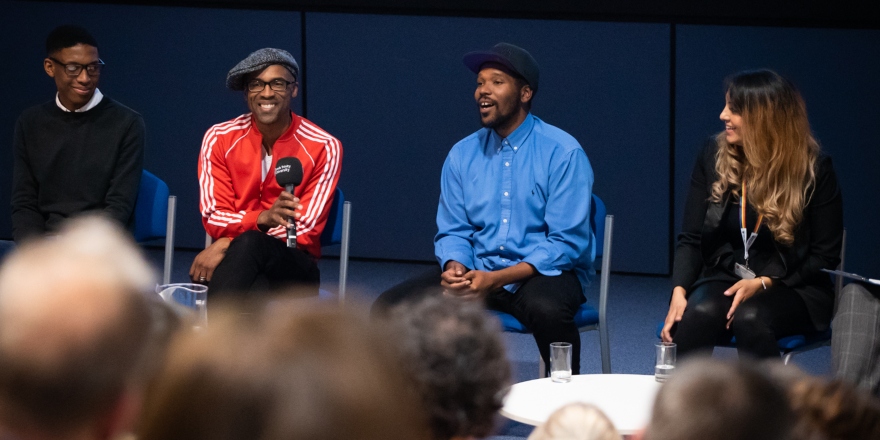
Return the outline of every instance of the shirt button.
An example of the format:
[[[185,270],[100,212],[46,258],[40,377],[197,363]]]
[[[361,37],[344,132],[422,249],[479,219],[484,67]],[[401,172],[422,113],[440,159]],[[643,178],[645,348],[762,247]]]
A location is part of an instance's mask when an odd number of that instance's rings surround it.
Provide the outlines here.
[[[500,247],[500,248],[498,249],[503,250],[505,249],[503,245],[501,246]]]
[[[507,223],[508,220],[506,219],[501,220],[504,222],[502,223]]]
[[[515,146],[513,148],[515,151],[519,148]]]
[[[505,162],[505,166],[509,166],[508,167],[510,166],[509,162]]]
[[[504,196],[508,196],[509,194],[509,193],[505,191],[503,194]]]

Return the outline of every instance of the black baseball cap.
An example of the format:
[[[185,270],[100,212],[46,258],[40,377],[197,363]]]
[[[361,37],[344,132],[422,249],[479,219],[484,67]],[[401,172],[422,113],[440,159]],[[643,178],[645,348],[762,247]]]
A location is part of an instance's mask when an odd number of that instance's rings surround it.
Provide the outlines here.
[[[504,66],[514,73],[520,76],[528,83],[532,90],[536,92],[538,88],[539,72],[538,64],[528,51],[512,44],[502,42],[497,44],[487,51],[476,51],[467,53],[463,59],[464,64],[474,73],[478,73],[483,65],[488,62],[495,62]]]

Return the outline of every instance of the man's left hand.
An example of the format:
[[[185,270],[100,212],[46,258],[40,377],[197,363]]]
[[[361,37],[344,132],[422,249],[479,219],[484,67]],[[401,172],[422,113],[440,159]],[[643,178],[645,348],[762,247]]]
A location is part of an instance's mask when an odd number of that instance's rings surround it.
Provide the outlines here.
[[[215,241],[207,248],[199,253],[194,260],[189,273],[192,281],[201,284],[207,284],[211,280],[214,271],[223,259],[231,241],[229,237],[224,237]]]
[[[494,272],[478,270],[472,270],[463,275],[463,279],[470,281],[470,283],[463,291],[461,296],[471,297],[475,299],[484,297],[493,290],[500,288],[498,273]]]

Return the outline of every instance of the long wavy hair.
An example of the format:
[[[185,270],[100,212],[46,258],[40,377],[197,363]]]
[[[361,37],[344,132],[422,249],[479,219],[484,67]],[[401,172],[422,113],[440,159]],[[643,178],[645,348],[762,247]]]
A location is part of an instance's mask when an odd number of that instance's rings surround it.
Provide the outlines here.
[[[724,131],[715,136],[718,146],[715,167],[719,179],[712,184],[710,200],[719,203],[729,190],[734,198],[740,198],[743,180],[747,181],[748,201],[758,214],[762,214],[776,241],[789,246],[793,243],[795,229],[802,219],[804,207],[809,203],[816,177],[815,168],[821,148],[811,133],[804,100],[791,82],[771,70],[757,70],[737,73],[726,81],[727,97],[730,111],[741,116],[743,121],[741,129],[742,145],[731,145],[726,140]]]

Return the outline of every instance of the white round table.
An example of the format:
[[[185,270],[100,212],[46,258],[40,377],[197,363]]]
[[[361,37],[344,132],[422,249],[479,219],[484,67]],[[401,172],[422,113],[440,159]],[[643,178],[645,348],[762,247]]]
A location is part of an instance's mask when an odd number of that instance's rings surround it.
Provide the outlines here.
[[[622,435],[631,435],[645,426],[649,420],[655,396],[661,384],[655,381],[654,375],[604,374],[574,375],[570,383],[554,383],[548,377],[514,384],[505,399],[504,405],[500,412],[505,417],[523,423],[536,426],[544,423],[555,410],[569,403],[578,402],[590,403],[601,409],[609,418]]]

